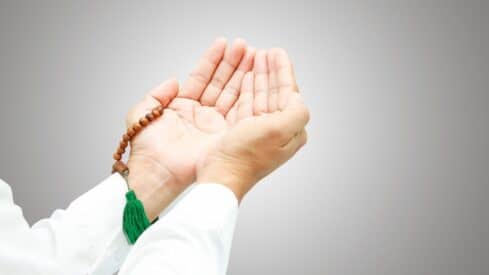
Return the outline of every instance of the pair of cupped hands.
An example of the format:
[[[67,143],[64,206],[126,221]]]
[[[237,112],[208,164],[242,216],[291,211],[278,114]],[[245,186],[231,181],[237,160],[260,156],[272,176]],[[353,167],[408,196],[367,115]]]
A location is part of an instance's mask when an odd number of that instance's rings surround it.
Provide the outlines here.
[[[236,39],[230,46],[224,38],[217,38],[206,51],[186,81],[180,88],[176,79],[169,79],[149,92],[144,99],[131,110],[127,117],[127,126],[130,127],[149,111],[159,105],[167,106],[162,116],[153,122],[133,139],[128,164],[130,170],[129,184],[143,203],[148,217],[152,220],[192,183],[215,183],[225,185],[234,193],[239,201],[260,180],[291,158],[308,141],[305,127],[309,119],[309,113],[298,90],[291,61],[285,50],[277,48],[266,50],[257,50],[249,46],[241,39]]]

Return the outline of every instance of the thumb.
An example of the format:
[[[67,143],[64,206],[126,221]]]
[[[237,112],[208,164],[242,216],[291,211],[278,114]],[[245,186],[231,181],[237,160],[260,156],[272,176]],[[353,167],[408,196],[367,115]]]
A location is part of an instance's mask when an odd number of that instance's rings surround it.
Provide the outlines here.
[[[276,112],[272,114],[275,118],[274,122],[275,126],[283,132],[284,136],[289,138],[296,135],[298,133],[304,128],[309,121],[310,117],[310,114],[308,109],[304,103],[302,98],[299,93],[292,93],[288,99],[285,107],[282,111]]]
[[[161,105],[166,107],[178,94],[179,86],[177,80],[174,78],[170,78],[162,83],[158,86],[153,89],[148,93],[146,95],[142,101],[135,105],[129,113],[126,120],[128,126],[133,124],[138,121],[141,117],[149,111],[156,107]]]
[[[144,99],[152,102],[148,102],[148,104],[153,104],[154,100],[158,101],[155,103],[162,105],[166,107],[171,100],[176,97],[179,87],[177,80],[174,78],[170,78],[152,90],[148,93],[147,98],[149,97],[149,99]],[[158,106],[154,105],[150,108]]]

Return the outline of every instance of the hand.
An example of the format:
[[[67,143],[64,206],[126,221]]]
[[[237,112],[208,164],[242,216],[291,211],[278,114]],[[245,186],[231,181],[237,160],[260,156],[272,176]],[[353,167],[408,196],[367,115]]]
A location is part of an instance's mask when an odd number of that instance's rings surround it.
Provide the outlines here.
[[[251,71],[245,75],[242,85],[240,97],[236,105],[237,113],[233,127],[225,133],[214,148],[198,166],[197,175],[197,182],[214,182],[221,183],[229,187],[235,194],[239,200],[261,179],[277,168],[293,156],[307,142],[307,135],[304,128],[309,119],[309,113],[302,100],[297,88],[291,62],[284,50],[280,49],[273,49],[268,52],[260,51],[256,55],[254,65],[254,75]]]
[[[139,120],[145,113],[160,104],[166,105],[171,102],[160,118],[154,121],[135,137],[131,146],[131,153],[128,165],[130,170],[129,183],[143,202],[149,217],[157,215],[179,194],[196,179],[196,164],[199,159],[203,158],[225,132],[229,130],[233,124],[232,120],[233,112],[229,112],[237,99],[241,83],[246,72],[252,70],[255,51],[251,48],[247,48],[243,40],[237,39],[231,47],[226,47],[225,39],[217,39],[204,55],[191,75],[179,91],[176,80],[169,80],[149,93],[143,101],[132,109],[127,118],[128,127]]]

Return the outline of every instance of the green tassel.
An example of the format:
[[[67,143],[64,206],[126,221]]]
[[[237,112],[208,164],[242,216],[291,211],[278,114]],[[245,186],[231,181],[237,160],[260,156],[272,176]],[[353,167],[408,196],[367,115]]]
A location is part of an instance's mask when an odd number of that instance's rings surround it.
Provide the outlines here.
[[[139,237],[151,224],[145,212],[144,207],[141,201],[137,199],[136,195],[133,190],[129,190],[126,194],[126,199],[127,201],[124,209],[123,218],[123,230],[128,240],[131,244],[135,243]]]

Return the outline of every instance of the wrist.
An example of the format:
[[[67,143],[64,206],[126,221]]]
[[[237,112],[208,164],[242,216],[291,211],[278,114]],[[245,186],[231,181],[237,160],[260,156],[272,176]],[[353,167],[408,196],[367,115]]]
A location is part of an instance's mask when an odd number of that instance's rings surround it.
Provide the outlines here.
[[[174,176],[167,169],[151,158],[143,156],[131,156],[128,162],[129,173],[128,180],[129,188],[133,190],[138,198],[143,203],[148,220],[152,221],[169,205],[183,192],[182,185],[177,184]]]
[[[220,184],[230,189],[234,194],[240,203],[244,197],[254,185],[257,182],[253,178],[251,173],[246,172],[247,169],[237,169],[234,167],[228,167],[225,165],[210,165],[199,171],[197,177],[197,183],[213,183]]]

